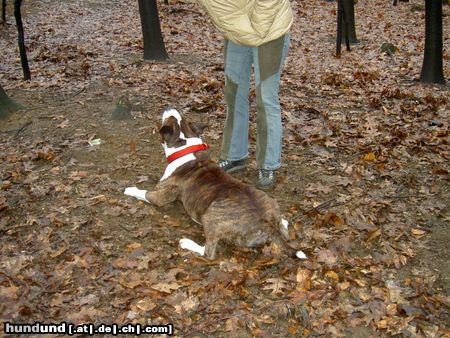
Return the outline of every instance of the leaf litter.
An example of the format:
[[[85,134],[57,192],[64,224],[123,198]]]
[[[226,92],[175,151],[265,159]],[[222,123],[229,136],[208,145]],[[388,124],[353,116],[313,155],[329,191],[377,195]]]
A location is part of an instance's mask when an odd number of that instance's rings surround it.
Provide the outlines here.
[[[221,336],[366,336],[442,337],[448,335],[449,278],[448,253],[448,88],[417,84],[423,53],[423,11],[410,11],[417,1],[393,7],[388,0],[356,3],[358,44],[339,58],[334,58],[335,3],[316,1],[292,1],[296,18],[291,35],[291,48],[282,79],[281,101],[285,131],[283,160],[278,187],[271,192],[292,224],[291,239],[310,259],[302,261],[272,256],[278,248],[248,249],[229,249],[220,260],[210,262],[178,248],[178,240],[185,236],[203,243],[203,230],[186,216],[178,204],[159,209],[124,197],[122,188],[138,183],[149,190],[157,183],[165,163],[156,132],[162,110],[170,105],[209,125],[203,138],[212,144],[212,156],[217,160],[224,117],[222,46],[221,37],[198,6],[180,1],[159,4],[162,28],[171,60],[165,63],[143,62],[139,14],[133,1],[116,1],[101,4],[86,0],[59,2],[52,1],[24,3],[26,38],[33,75],[32,82],[22,82],[14,26],[2,27],[0,47],[4,52],[0,80],[10,95],[28,108],[3,121],[0,130],[0,230],[1,234],[0,321],[27,322],[52,321],[159,324],[173,323],[178,336],[216,335]],[[109,118],[117,97],[125,95],[131,100],[133,121],[110,122]],[[383,54],[379,47],[388,40],[399,49],[394,55]],[[237,176],[253,184],[255,163],[251,161],[250,168]],[[445,75],[449,78],[448,53],[444,53]],[[254,141],[256,134],[253,122],[249,137]],[[444,6],[444,19],[449,15],[448,7]],[[444,26],[444,36],[448,36],[448,26]],[[255,121],[254,105],[250,118]]]

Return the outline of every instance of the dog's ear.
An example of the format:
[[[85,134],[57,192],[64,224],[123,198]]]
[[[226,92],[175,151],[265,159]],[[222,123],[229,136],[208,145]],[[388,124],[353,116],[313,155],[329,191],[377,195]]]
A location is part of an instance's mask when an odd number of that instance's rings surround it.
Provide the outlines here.
[[[202,134],[204,129],[208,126],[207,125],[206,123],[190,122],[188,123],[190,130],[191,128],[192,132],[198,136]]]

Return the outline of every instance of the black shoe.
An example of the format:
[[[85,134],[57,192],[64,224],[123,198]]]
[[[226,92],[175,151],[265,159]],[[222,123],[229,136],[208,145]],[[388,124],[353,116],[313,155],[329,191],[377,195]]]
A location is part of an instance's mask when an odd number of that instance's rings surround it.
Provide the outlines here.
[[[258,179],[257,186],[259,189],[266,190],[270,189],[274,187],[276,182],[276,174],[274,170],[267,170],[262,169],[258,170]]]
[[[227,160],[219,160],[218,164],[220,168],[224,170],[226,172],[233,172],[241,170],[245,168],[246,164],[246,159],[242,159],[242,160],[233,161]]]

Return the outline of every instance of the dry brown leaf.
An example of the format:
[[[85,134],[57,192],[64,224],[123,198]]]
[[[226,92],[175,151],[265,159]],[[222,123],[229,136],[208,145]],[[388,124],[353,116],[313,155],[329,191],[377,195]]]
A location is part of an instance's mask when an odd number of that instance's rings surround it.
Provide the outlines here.
[[[342,290],[343,291],[349,288],[350,286],[350,282],[346,281],[343,282],[338,284],[339,290]]]
[[[163,282],[159,283],[158,283],[151,286],[152,289],[165,293],[169,294],[176,290],[177,290],[182,287],[182,286],[174,282],[167,283]]]
[[[274,294],[278,296],[283,295],[284,291],[288,289],[288,283],[284,280],[280,278],[270,278],[265,281],[265,285],[262,290],[270,290],[272,294]]]
[[[130,273],[124,273],[119,280],[120,284],[126,288],[134,289],[138,286],[142,285],[144,282],[141,275],[137,272],[132,272]]]
[[[324,276],[334,281],[335,282],[339,282],[339,277],[337,273],[334,271],[330,270],[326,272],[325,272]]]
[[[418,229],[411,229],[411,233],[416,237],[420,238],[424,236],[425,234],[426,236],[426,231]]]
[[[300,291],[306,291],[310,290],[311,286],[311,278],[313,274],[314,273],[310,270],[302,268],[298,268],[297,272],[296,277],[297,284],[296,289]]]
[[[181,313],[193,310],[199,305],[199,301],[197,297],[190,296],[188,297],[187,297],[182,301],[178,304],[175,304],[174,306],[177,313],[181,314]]]
[[[379,228],[374,228],[369,230],[367,239],[365,240],[370,241],[381,235],[381,229]]]
[[[228,318],[225,323],[225,331],[228,331],[232,333],[235,333],[238,327],[239,318],[235,317],[230,317],[232,318]]]
[[[324,263],[330,266],[334,266],[337,263],[338,259],[338,255],[334,250],[326,249],[320,249],[317,254],[316,259],[319,263],[320,262]]]
[[[363,158],[364,162],[365,161],[371,162],[369,161],[374,161],[376,158],[375,154],[372,152],[370,152],[366,154]]]
[[[153,310],[157,305],[153,300],[149,298],[144,298],[146,299],[142,299],[138,300],[132,304],[130,306],[131,310],[137,313],[142,312],[147,312]]]
[[[141,247],[143,245],[139,242],[134,242],[127,245],[127,250],[128,252],[132,252]]]

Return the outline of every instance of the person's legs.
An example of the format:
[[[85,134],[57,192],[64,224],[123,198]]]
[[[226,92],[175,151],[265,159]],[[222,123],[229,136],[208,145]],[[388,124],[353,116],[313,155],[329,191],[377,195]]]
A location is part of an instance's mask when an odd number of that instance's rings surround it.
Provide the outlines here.
[[[273,170],[278,169],[281,165],[282,130],[281,115],[281,110],[279,102],[279,92],[280,78],[283,65],[289,49],[289,36],[285,35],[275,40],[259,46],[254,54],[255,79],[256,89],[257,113],[257,142],[256,157],[258,169]]]
[[[227,107],[227,115],[224,128],[221,155],[221,159],[233,161],[244,159],[248,157],[248,135],[249,113],[249,92],[251,68],[253,59],[252,56],[253,51],[252,48],[238,45],[228,40],[225,40],[225,48],[224,52],[225,62],[225,99]]]

